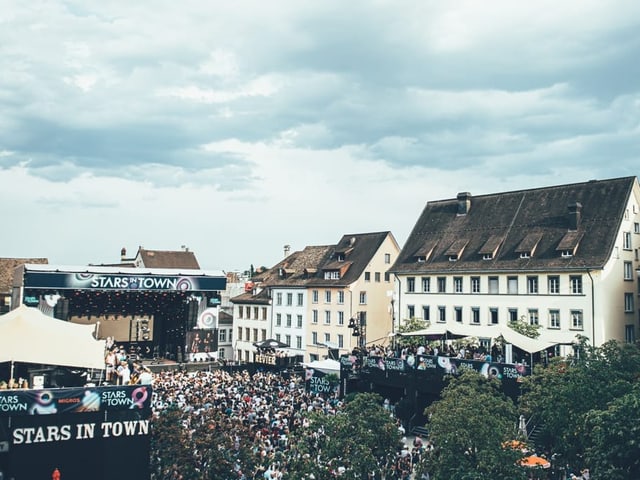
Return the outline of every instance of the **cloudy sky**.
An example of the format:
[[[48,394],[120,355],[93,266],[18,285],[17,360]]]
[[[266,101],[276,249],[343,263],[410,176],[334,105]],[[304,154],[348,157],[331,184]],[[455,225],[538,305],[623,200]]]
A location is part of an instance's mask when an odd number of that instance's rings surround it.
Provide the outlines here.
[[[195,252],[203,269],[246,270],[250,264],[271,266],[282,258],[285,243],[293,250],[337,242],[343,234],[390,230],[402,246],[427,201],[452,198],[462,191],[480,194],[639,174],[640,167],[640,3],[636,0],[515,1],[355,0],[113,1],[0,0],[0,200],[4,217],[0,257],[47,257],[50,263],[69,265],[118,262],[121,247],[178,250],[183,244]]]

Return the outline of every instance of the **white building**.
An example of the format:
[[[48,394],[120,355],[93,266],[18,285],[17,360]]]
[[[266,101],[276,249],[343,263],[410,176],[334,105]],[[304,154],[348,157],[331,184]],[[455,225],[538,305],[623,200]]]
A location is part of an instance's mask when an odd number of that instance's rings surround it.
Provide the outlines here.
[[[391,270],[397,277],[398,319],[421,318],[432,323],[478,325],[506,324],[521,319],[541,326],[539,338],[544,341],[570,343],[578,335],[587,337],[592,344],[599,345],[611,339],[633,342],[637,335],[639,318],[637,306],[640,235],[640,188],[636,177],[621,178],[477,196],[462,192],[454,199],[428,202]]]

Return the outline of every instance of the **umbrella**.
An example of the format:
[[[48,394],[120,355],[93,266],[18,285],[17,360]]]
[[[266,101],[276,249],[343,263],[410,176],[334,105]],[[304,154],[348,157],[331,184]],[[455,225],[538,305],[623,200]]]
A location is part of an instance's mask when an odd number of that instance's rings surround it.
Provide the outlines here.
[[[256,342],[252,345],[260,349],[274,348],[289,348],[289,345],[278,340],[274,339],[268,339],[260,342]]]
[[[551,464],[548,460],[542,457],[535,455],[531,455],[526,457],[525,457],[519,461],[519,464],[526,467],[531,467],[550,468]]]

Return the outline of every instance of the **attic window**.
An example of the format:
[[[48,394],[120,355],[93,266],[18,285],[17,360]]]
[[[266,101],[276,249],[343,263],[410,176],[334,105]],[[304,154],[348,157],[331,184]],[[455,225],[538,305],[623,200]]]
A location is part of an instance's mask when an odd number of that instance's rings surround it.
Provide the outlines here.
[[[343,262],[345,259],[345,257],[344,253],[337,253],[336,257],[337,261]]]
[[[465,248],[468,243],[467,239],[460,238],[460,239],[455,240],[447,250],[444,254],[448,257],[449,261],[454,262],[458,260],[461,256]]]
[[[555,251],[559,251],[562,258],[568,258],[572,257],[575,253],[578,247],[579,243],[583,236],[583,232],[569,231],[563,237],[557,247]]]
[[[340,272],[337,270],[331,270],[329,271],[325,271],[324,274],[324,279],[329,280],[336,280],[340,279]]]
[[[426,256],[424,255],[418,255],[416,258],[418,263],[422,263],[426,262]]]
[[[529,258],[533,256],[539,242],[542,238],[542,233],[530,233],[525,236],[516,249],[515,252],[520,254],[520,258]]]
[[[422,263],[426,262],[431,255],[438,241],[431,240],[427,240],[416,250],[413,256],[417,262]]]
[[[499,235],[491,235],[481,248],[478,253],[482,256],[483,260],[492,260],[495,256],[499,248],[503,241],[503,236]]]

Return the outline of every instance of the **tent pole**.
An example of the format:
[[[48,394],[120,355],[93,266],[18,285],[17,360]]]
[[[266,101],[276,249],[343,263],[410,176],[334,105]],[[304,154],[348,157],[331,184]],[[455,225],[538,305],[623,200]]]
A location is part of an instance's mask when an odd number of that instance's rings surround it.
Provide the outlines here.
[[[14,373],[14,361],[12,360],[11,359],[10,374],[9,380],[13,379]]]

